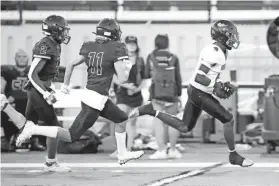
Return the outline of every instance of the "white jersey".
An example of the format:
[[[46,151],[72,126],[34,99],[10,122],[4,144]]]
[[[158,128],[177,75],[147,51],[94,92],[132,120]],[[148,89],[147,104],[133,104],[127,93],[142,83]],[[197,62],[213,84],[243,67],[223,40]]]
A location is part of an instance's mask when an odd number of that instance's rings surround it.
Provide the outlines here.
[[[220,74],[225,68],[227,55],[225,55],[223,51],[216,45],[212,44],[203,48],[203,49],[200,54],[198,64],[191,79],[190,84],[196,88],[204,92],[212,94],[214,85],[219,79]]]

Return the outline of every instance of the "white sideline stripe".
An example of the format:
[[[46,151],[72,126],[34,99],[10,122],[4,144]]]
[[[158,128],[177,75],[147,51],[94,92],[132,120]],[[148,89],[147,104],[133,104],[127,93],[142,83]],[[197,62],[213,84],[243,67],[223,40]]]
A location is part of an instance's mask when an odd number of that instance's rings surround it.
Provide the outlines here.
[[[121,168],[119,167],[126,168],[190,168],[194,167],[197,168],[202,167],[211,166],[219,162],[205,162],[203,163],[130,163],[123,165],[122,166],[117,163],[61,163],[61,165],[78,168]],[[43,163],[1,163],[0,166],[2,168],[40,168],[44,166]],[[267,163],[263,162],[261,163],[256,163],[251,167],[258,168],[279,168],[279,163]],[[239,168],[241,167],[229,164],[227,164],[222,166],[222,167],[231,168]]]

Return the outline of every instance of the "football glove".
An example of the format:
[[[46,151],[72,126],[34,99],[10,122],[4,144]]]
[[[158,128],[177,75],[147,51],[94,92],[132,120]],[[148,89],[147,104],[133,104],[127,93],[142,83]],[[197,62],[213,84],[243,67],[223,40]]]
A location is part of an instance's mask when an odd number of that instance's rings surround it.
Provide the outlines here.
[[[226,92],[224,88],[224,84],[221,82],[216,82],[214,86],[213,93],[213,94],[222,99],[224,99],[228,98]]]
[[[233,94],[236,89],[236,87],[228,82],[223,83],[221,82],[216,82],[214,86],[213,94],[222,99],[227,99]]]
[[[49,92],[47,92],[43,95],[45,100],[46,100],[49,105],[51,105],[57,102],[57,100],[55,96],[55,92],[53,91]]]
[[[65,94],[69,94],[70,93],[70,89],[69,86],[65,85],[64,83],[61,88],[61,92]]]
[[[226,93],[227,96],[229,97],[233,94],[236,89],[236,87],[229,82],[225,82],[224,85],[224,89]]]

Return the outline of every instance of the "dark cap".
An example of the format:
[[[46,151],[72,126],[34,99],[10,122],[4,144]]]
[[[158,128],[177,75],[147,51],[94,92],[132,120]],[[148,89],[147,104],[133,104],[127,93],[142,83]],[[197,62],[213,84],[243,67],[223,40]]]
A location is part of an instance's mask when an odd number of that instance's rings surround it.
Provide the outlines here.
[[[138,40],[136,36],[127,36],[125,39],[125,43],[133,43],[138,44]]]

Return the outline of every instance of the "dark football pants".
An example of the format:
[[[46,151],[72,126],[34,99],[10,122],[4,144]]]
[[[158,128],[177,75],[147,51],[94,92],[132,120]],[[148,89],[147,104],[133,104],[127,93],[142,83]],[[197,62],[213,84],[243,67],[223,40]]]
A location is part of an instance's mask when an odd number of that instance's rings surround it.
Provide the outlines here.
[[[41,94],[33,87],[32,87],[27,90],[28,101],[27,103],[25,115],[27,120],[35,121],[38,120],[40,121],[39,124],[43,123],[43,125],[50,126],[60,126],[60,124],[58,120],[53,106],[48,104]]]
[[[86,131],[90,128],[91,128],[98,118],[100,116],[101,116],[115,123],[121,123],[127,120],[128,118],[127,114],[119,108],[109,99],[108,99],[103,110],[101,111],[100,111],[89,106],[82,102],[81,104],[82,108],[82,109],[74,121],[72,125],[69,129],[69,131],[71,135],[71,140],[74,141],[80,138],[84,133]]]
[[[187,90],[188,96],[188,100],[185,107],[184,111],[183,120],[184,124],[187,126],[189,131],[190,131],[194,128],[199,117],[202,111],[206,112],[213,117],[217,119],[223,123],[227,123],[233,119],[233,115],[221,105],[219,101],[210,94],[204,92],[190,85]]]

